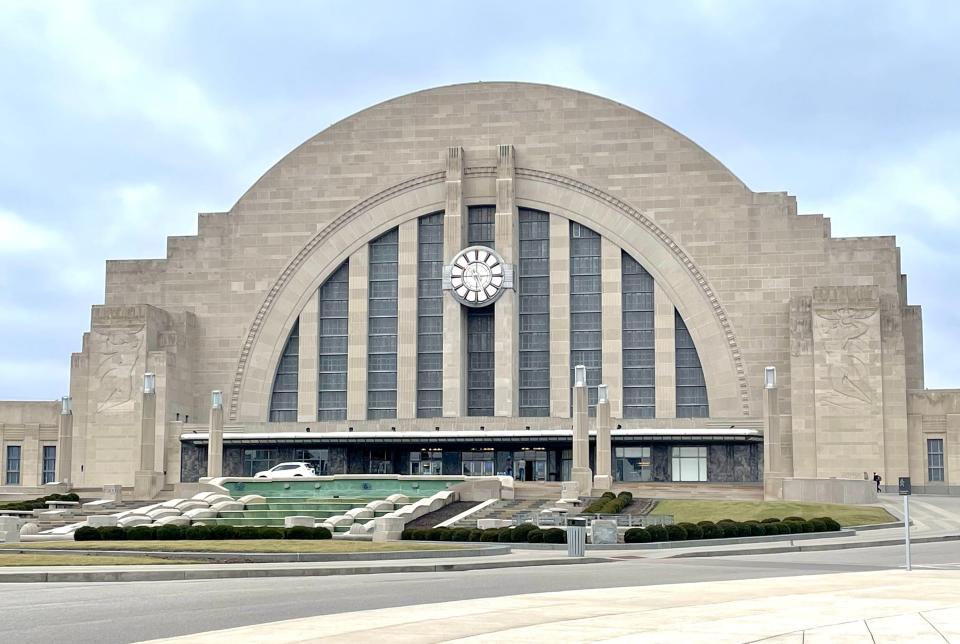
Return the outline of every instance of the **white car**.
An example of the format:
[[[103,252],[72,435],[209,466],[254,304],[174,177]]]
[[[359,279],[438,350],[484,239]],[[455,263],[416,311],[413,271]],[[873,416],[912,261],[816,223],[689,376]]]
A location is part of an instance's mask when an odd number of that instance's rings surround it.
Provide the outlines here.
[[[275,478],[302,477],[315,477],[316,473],[310,464],[301,462],[290,462],[279,464],[268,470],[257,472],[254,478],[266,478],[270,479]]]

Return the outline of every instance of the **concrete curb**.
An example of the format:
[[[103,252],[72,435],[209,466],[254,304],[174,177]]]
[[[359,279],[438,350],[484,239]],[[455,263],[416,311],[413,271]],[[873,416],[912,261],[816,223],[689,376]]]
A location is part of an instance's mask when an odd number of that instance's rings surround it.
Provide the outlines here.
[[[891,546],[904,546],[904,539],[886,539],[867,541],[857,541],[845,543],[800,545],[794,546],[778,546],[745,550],[711,550],[707,551],[678,553],[670,555],[665,558],[680,558],[726,556],[733,556],[822,551]],[[960,540],[960,534],[923,537],[911,536],[912,544]]]
[[[12,572],[0,571],[0,583],[79,583],[157,581],[170,581],[247,578],[304,577],[372,574],[461,571],[556,565],[572,565],[602,563],[612,563],[612,559],[581,557],[575,558],[432,564],[416,564],[389,566],[368,566],[327,568],[242,568],[227,566],[216,568],[199,567],[191,569],[133,569],[84,571],[60,571],[56,570]]]
[[[113,550],[40,549],[22,548],[0,548],[0,553],[66,555],[87,556],[154,557],[168,559],[183,559],[238,563],[277,563],[300,562],[310,563],[348,561],[381,561],[411,559],[477,557],[506,555],[511,553],[510,544],[452,550],[398,551],[342,553],[270,553],[183,551]],[[449,545],[452,542],[437,542]]]

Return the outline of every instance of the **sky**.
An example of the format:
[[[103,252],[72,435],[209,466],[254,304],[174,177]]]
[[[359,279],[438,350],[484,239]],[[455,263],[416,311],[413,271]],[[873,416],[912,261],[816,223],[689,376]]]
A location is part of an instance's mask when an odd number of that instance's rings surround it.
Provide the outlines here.
[[[909,301],[924,307],[926,386],[960,388],[960,363],[951,352],[960,326],[960,270],[955,251],[960,245],[960,27],[960,2],[849,1],[525,2],[223,2],[109,2],[0,0],[0,400],[52,400],[68,393],[70,352],[78,351],[94,304],[103,302],[105,259],[164,257],[167,236],[196,234],[197,212],[225,211],[277,160],[321,129],[372,104],[417,90],[458,82],[510,80],[546,83],[587,91],[622,102],[665,122],[703,146],[755,191],[785,191],[797,197],[800,212],[829,215],[834,236],[896,235],[909,281]]]

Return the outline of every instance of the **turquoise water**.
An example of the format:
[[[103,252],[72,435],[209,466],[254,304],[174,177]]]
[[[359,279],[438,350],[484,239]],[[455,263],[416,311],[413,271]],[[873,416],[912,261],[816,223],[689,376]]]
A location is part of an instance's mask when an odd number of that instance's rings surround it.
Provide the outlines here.
[[[222,484],[232,496],[237,497],[253,494],[274,498],[332,499],[339,497],[351,500],[364,500],[383,499],[393,494],[398,493],[411,497],[426,497],[462,482],[462,479],[447,479],[439,478],[408,480],[370,479],[350,479],[287,481],[267,480],[245,481],[227,481]]]

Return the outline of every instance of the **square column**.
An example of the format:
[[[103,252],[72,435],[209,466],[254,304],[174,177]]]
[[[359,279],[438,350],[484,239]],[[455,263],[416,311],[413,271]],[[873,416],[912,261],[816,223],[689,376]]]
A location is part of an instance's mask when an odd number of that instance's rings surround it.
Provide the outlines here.
[[[660,418],[676,418],[676,369],[674,304],[658,282],[654,284],[654,325],[655,347],[655,417]]]
[[[141,395],[140,450],[140,468],[135,472],[134,491],[135,499],[152,499],[158,494],[163,484],[163,474],[156,471],[155,444],[156,398],[156,376],[152,373],[144,373],[143,389]]]
[[[318,366],[319,356],[318,352],[319,334],[319,288],[310,299],[299,316],[298,400],[298,422],[313,422],[317,420],[318,408]]]
[[[588,402],[585,367],[578,364],[575,368],[576,377],[573,392],[573,441],[572,480],[578,485],[580,496],[589,496],[592,489],[593,475],[589,465],[589,429]]]
[[[211,407],[209,417],[207,476],[212,478],[223,476],[223,443],[224,421],[222,402],[222,392],[214,390],[211,394]]]
[[[466,381],[465,360],[466,317],[459,302],[445,293],[443,299],[443,417],[459,417],[465,415],[465,385]],[[447,150],[446,193],[444,220],[444,263],[449,264],[457,253],[463,248],[468,220],[466,206],[463,199],[463,150],[459,147],[452,147]]]
[[[369,247],[365,245],[350,256],[349,261],[348,343],[347,394],[347,420],[365,420],[367,415],[367,377],[369,261]]]
[[[61,413],[59,417],[58,438],[56,456],[57,460],[55,476],[55,480],[61,483],[70,484],[71,480],[73,441],[73,424],[72,401],[71,397],[67,396],[62,399]]]
[[[606,385],[601,384],[598,393],[598,401],[596,409],[596,474],[593,479],[593,489],[608,490],[612,487],[613,480],[611,473],[611,427],[610,416],[611,408]]]
[[[569,220],[562,216],[550,214],[550,245],[549,262],[550,284],[550,411],[551,417],[569,418],[571,406],[570,393],[570,265]]]
[[[601,240],[602,328],[602,374],[608,389],[608,416],[622,418],[623,389],[622,336],[623,321],[622,308],[622,289],[621,248],[604,236]]]
[[[519,357],[518,346],[518,298],[515,289],[506,289],[496,303],[495,328],[495,395],[494,412],[496,416],[516,416],[518,412]],[[498,145],[497,198],[495,220],[495,246],[505,263],[516,265],[519,259],[518,238],[518,213],[515,200],[515,173],[514,150],[512,145]]]
[[[398,260],[398,309],[397,350],[397,418],[411,419],[416,417],[417,405],[417,317],[416,313],[418,305],[417,295],[418,245],[418,220],[414,219],[399,225]]]

